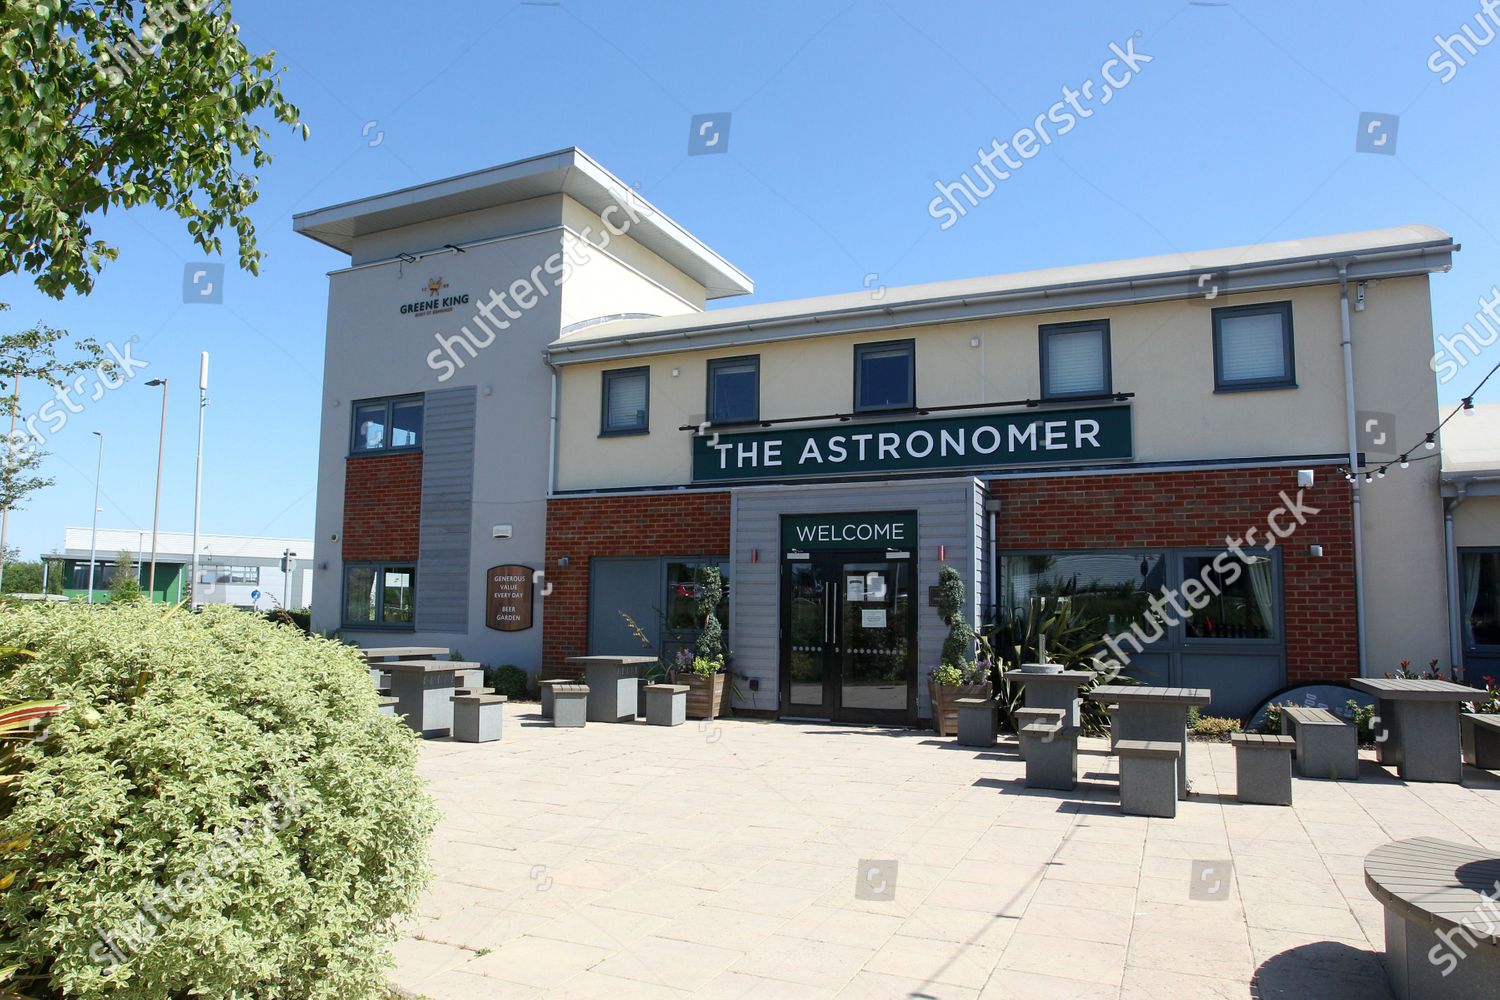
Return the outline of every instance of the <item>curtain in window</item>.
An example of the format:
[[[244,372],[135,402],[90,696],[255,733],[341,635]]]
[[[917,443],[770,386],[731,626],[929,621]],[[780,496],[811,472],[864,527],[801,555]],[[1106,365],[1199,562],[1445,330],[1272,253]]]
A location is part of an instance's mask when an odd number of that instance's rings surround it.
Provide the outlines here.
[[[1273,574],[1272,561],[1268,558],[1258,558],[1247,565],[1247,576],[1249,580],[1260,617],[1261,625],[1267,636],[1275,635]]]
[[[1046,339],[1048,353],[1047,364],[1047,395],[1073,395],[1101,393],[1105,391],[1104,342],[1102,330],[1083,330],[1072,332],[1049,334]]]
[[[1464,646],[1472,646],[1476,644],[1473,628],[1473,618],[1479,595],[1482,564],[1481,553],[1463,553],[1462,558],[1463,578],[1461,592],[1463,611],[1461,618],[1461,624]]]
[[[1253,381],[1284,378],[1287,374],[1281,313],[1226,317],[1221,322],[1221,356],[1222,378],[1227,381]]]

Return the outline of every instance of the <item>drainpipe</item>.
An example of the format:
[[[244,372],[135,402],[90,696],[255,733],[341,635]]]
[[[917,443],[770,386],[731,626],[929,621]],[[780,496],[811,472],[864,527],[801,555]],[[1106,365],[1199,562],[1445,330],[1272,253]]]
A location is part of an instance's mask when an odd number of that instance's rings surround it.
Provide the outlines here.
[[[1351,475],[1358,466],[1358,438],[1347,263],[1339,263],[1339,295],[1341,342],[1343,358],[1348,444],[1348,462]],[[1352,516],[1359,676],[1368,677],[1367,661],[1364,562],[1360,476],[1354,475],[1352,483]]]
[[[560,371],[545,351],[542,356],[544,362],[551,372],[547,487],[547,495],[550,499],[556,492],[557,469],[560,378]]]
[[[1467,500],[1468,482],[1457,482],[1455,497],[1444,500],[1444,528],[1446,577],[1448,598],[1448,617],[1450,656],[1450,668],[1462,668],[1462,632],[1461,607],[1462,599],[1459,586],[1457,553],[1455,544],[1454,511]]]

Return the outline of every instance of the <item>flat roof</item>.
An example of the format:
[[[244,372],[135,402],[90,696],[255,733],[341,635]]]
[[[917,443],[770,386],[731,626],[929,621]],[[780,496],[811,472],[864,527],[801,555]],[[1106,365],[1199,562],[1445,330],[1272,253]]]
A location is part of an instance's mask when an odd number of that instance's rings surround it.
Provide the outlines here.
[[[713,348],[827,334],[838,334],[980,319],[992,316],[1098,307],[1261,290],[1337,281],[1339,263],[1346,263],[1351,280],[1447,270],[1458,246],[1446,232],[1427,225],[1407,225],[1344,234],[1045,269],[710,310],[706,312],[642,319],[625,319],[590,326],[559,337],[547,348],[558,364],[697,348]]]
[[[1462,413],[1450,419],[1441,431],[1441,458],[1443,479],[1451,481],[1475,475],[1500,475],[1500,403],[1475,403],[1472,412]],[[1440,406],[1440,413],[1445,416],[1453,409],[1450,405]],[[1480,368],[1473,378],[1486,369]]]
[[[753,292],[753,281],[577,147],[562,150],[293,215],[293,231],[351,255],[358,239],[380,232],[562,193],[598,214],[610,206],[630,204],[640,221],[631,221],[629,236],[704,286],[708,299]]]

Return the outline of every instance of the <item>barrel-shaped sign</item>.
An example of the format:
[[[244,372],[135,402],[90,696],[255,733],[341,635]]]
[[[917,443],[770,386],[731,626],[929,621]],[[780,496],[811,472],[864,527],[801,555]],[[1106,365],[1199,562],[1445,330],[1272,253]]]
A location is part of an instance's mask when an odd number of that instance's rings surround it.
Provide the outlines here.
[[[533,627],[534,581],[534,569],[517,563],[491,567],[486,573],[486,626],[501,631],[521,631]]]

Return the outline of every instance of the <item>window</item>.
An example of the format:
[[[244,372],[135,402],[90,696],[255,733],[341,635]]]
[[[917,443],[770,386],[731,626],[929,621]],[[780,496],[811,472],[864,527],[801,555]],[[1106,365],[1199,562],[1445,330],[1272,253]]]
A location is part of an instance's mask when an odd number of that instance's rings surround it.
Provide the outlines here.
[[[601,435],[648,433],[649,428],[649,367],[640,367],[603,372],[603,401]]]
[[[1212,310],[1215,383],[1216,391],[1286,387],[1295,387],[1291,303],[1283,302]]]
[[[1003,556],[1002,572],[1004,601],[1003,617],[1007,620],[1025,621],[1032,596],[1071,598],[1077,616],[1096,625],[1100,637],[1129,629],[1149,612],[1149,599],[1166,585],[1166,561],[1163,553],[1140,551],[1105,551],[1070,553],[1046,553]]]
[[[753,422],[759,420],[759,356],[713,359],[708,364],[708,399],[707,412],[712,423],[740,423]]]
[[[1274,639],[1278,637],[1277,624],[1275,565],[1270,556],[1245,555],[1244,561],[1223,558],[1227,553],[1184,556],[1181,605],[1193,613],[1185,622],[1186,638],[1215,640],[1234,639]],[[1194,579],[1201,585],[1196,591],[1191,588]]]
[[[418,396],[359,401],[355,403],[353,410],[353,432],[352,451],[356,453],[396,450],[408,450],[420,447],[423,418],[423,398]]]
[[[345,566],[344,608],[343,623],[347,626],[388,627],[400,628],[411,627],[414,621],[414,599],[415,567],[410,565],[386,565],[353,564]]]
[[[200,584],[255,584],[259,582],[259,571],[257,567],[251,566],[209,565],[200,568]]]
[[[1053,324],[1040,326],[1040,354],[1042,397],[1048,399],[1102,395],[1111,392],[1109,325],[1107,319],[1083,323]]]
[[[1460,551],[1460,613],[1465,647],[1500,647],[1500,550],[1480,551]]]
[[[903,341],[855,345],[855,410],[860,413],[915,408],[915,341]]]
[[[109,590],[114,586],[118,573],[118,568],[114,561],[100,561],[95,562],[93,586],[96,591]],[[85,590],[89,587],[89,563],[80,561],[73,564],[68,575],[67,585],[70,589]],[[135,566],[137,582],[144,588],[146,580],[146,570],[147,563],[136,562]],[[158,560],[158,578],[161,577],[163,564]]]

